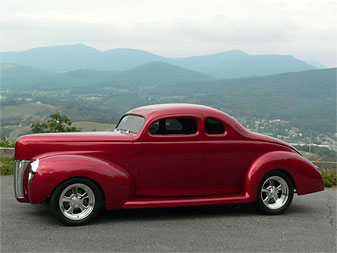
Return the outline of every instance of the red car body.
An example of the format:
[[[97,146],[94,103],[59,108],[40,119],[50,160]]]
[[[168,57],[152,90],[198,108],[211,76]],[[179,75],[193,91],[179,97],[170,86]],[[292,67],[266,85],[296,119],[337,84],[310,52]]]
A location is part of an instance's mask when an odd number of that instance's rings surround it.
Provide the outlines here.
[[[279,170],[289,175],[298,195],[324,190],[323,180],[319,170],[310,162],[301,156],[297,150],[283,141],[248,131],[229,115],[209,107],[189,104],[165,104],[140,107],[130,111],[125,115],[139,115],[145,119],[144,124],[138,134],[123,131],[107,132],[40,134],[23,136],[16,141],[15,160],[28,160],[21,177],[16,176],[16,185],[22,184],[22,193],[17,195],[17,201],[37,204],[47,200],[57,186],[66,180],[78,177],[88,178],[97,184],[103,193],[106,209],[156,207],[256,202],[259,183],[265,174],[274,170]],[[151,125],[158,120],[173,117],[190,117],[197,121],[197,132],[189,135],[151,135],[150,130]],[[205,132],[205,118],[215,119],[224,126],[224,133],[210,135]],[[29,162],[39,159],[39,166],[32,180],[28,180]]]

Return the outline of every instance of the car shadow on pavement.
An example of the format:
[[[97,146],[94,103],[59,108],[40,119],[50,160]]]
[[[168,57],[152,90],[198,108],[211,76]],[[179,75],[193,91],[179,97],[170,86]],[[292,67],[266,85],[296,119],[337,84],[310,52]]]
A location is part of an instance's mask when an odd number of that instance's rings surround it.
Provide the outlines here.
[[[198,206],[175,207],[155,208],[133,209],[103,210],[94,221],[89,224],[94,224],[135,221],[172,220],[187,219],[204,219],[218,217],[249,216],[259,214],[254,208],[253,204],[236,204],[234,205],[220,205]],[[44,203],[39,205],[32,205],[24,211],[33,219],[40,219],[41,223],[60,224],[52,215],[48,204]]]
[[[45,203],[41,203],[43,204],[31,205],[30,204],[30,208],[26,209],[27,215],[28,215],[37,222],[37,219],[41,219],[40,222],[46,224],[51,224],[55,225],[56,224],[60,224],[53,216],[50,210],[49,204]]]
[[[135,209],[106,210],[102,211],[102,212],[95,222],[96,224],[100,223],[136,221],[163,220],[196,219],[204,219],[220,217],[222,218],[239,217],[269,216],[260,213],[255,206],[253,202],[248,204],[222,205],[194,206],[178,207],[155,208]],[[285,213],[280,215],[301,215],[313,211],[310,207],[293,204]]]
[[[133,220],[142,221],[153,220],[192,219],[196,218],[200,219],[213,217],[224,216],[230,217],[235,216],[248,216],[257,214],[252,204],[237,204],[235,205],[220,205],[198,206],[174,207],[156,208],[134,209],[108,210],[104,210],[98,218],[97,221],[98,223],[102,222],[125,221],[135,221]]]
[[[132,222],[136,221],[140,222],[153,221],[178,220],[187,219],[185,220],[196,219],[222,218],[241,217],[245,217],[264,216],[255,208],[254,204],[237,204],[231,205],[228,204],[224,205],[193,206],[179,207],[152,208],[136,209],[103,210],[96,219],[96,220],[89,224],[96,224],[122,222]],[[41,218],[43,223],[56,224],[60,224],[52,215],[49,208],[49,205],[44,203],[40,205],[32,205],[27,212],[36,219]],[[283,215],[301,214],[310,212],[309,206],[293,205]]]

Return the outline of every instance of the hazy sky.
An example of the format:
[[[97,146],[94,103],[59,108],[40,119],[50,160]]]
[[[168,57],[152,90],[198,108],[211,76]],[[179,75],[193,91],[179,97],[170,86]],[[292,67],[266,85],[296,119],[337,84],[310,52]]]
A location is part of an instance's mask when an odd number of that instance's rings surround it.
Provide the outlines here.
[[[215,53],[232,49],[239,49],[252,54],[267,54],[272,53],[293,55],[299,59],[317,61],[329,67],[336,66],[337,1],[321,0],[181,0],[58,0],[0,0],[0,23],[1,51],[19,51],[41,46],[82,43],[101,50],[105,50],[121,47],[141,49],[167,57],[184,57],[188,56]]]

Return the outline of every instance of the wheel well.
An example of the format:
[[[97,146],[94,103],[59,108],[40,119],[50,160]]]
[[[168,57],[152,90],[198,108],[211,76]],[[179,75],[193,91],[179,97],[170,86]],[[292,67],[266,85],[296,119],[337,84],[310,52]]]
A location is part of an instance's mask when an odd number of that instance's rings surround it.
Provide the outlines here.
[[[58,187],[63,183],[69,180],[76,178],[81,178],[89,180],[97,186],[101,193],[103,199],[105,202],[105,195],[103,190],[99,184],[94,180],[90,178],[81,176],[76,176],[74,177],[68,178],[65,180],[64,180],[58,184],[50,194],[46,200],[48,203],[48,199],[49,200],[51,196]]]
[[[290,175],[287,171],[280,169],[275,169],[277,170],[273,170],[269,172],[275,171],[279,171],[287,175],[291,180],[293,188],[296,189],[296,185],[294,180],[292,176],[291,177],[291,173]]]

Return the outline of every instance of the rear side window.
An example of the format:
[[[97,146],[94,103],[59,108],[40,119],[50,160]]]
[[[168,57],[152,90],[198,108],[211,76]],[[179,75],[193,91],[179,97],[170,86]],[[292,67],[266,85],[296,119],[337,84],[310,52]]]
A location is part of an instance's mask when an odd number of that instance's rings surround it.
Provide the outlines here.
[[[221,122],[215,119],[211,118],[206,118],[205,123],[205,127],[207,135],[208,134],[221,134],[225,132],[225,129]]]
[[[191,117],[183,117],[181,118],[170,118],[164,119],[157,121],[151,125],[149,131],[151,135],[189,135],[197,133],[197,120]]]

